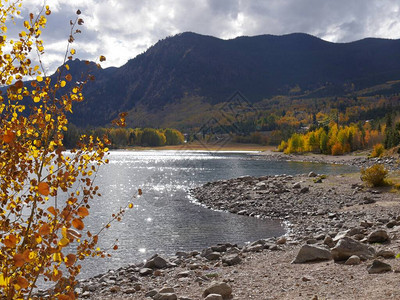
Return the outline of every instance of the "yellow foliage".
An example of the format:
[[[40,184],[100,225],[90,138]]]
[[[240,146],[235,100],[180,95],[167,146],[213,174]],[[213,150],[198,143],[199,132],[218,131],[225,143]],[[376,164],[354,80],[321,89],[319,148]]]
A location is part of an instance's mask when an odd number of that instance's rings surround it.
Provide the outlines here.
[[[63,68],[55,80],[45,76],[41,65],[32,65],[32,55],[37,53],[40,62],[45,48],[40,36],[47,23],[46,17],[52,13],[47,5],[40,15],[30,14],[27,20],[21,20],[20,1],[2,1],[0,8],[0,28],[3,33],[0,37],[0,81],[6,90],[0,97],[0,287],[1,299],[30,299],[38,279],[49,281],[58,281],[63,280],[63,284],[56,284],[51,299],[75,299],[74,286],[81,267],[75,262],[92,254],[104,256],[103,251],[95,251],[99,233],[84,232],[84,218],[89,215],[89,200],[99,196],[98,187],[94,185],[93,179],[99,167],[107,162],[106,157],[108,139],[88,136],[81,136],[79,148],[73,149],[70,155],[65,156],[63,141],[68,122],[66,112],[72,112],[73,102],[82,101],[81,87],[90,79],[80,79],[76,86],[68,88],[66,83],[73,80],[71,74],[67,74],[69,67]],[[25,30],[19,33],[20,40],[11,41],[4,33],[14,24],[8,20],[22,23]],[[71,35],[66,53],[76,54],[74,49],[68,50],[74,39],[74,35],[80,32],[76,27],[84,23],[78,16],[71,24]],[[103,228],[108,227],[113,220],[119,220],[124,211],[122,208]],[[30,88],[22,79],[32,79]],[[86,184],[73,185],[79,180]],[[74,247],[65,247],[74,241]],[[65,202],[62,197],[56,197],[61,194],[65,195]],[[28,112],[25,107],[32,107]],[[63,95],[57,99],[56,95]]]
[[[369,185],[374,187],[386,185],[386,181],[385,180],[388,174],[388,172],[382,164],[376,164],[366,169],[363,168],[361,171],[361,180],[366,182]]]
[[[371,154],[371,157],[381,157],[383,155],[384,151],[384,145],[380,143],[379,143],[375,145],[374,144],[373,150]]]

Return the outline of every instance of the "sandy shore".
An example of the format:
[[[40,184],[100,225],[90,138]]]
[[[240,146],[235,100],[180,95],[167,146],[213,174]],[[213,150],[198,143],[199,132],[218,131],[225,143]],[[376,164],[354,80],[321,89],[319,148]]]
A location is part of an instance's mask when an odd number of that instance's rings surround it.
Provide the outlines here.
[[[204,299],[203,294],[214,281],[231,286],[231,299],[400,299],[398,280],[400,269],[400,261],[393,258],[400,250],[400,194],[389,187],[376,189],[365,187],[358,174],[321,177],[317,173],[310,176],[268,176],[259,178],[247,177],[210,183],[192,191],[199,201],[208,207],[261,218],[276,218],[287,222],[289,231],[284,238],[261,240],[241,248],[234,245],[215,245],[201,252],[179,253],[174,257],[162,258],[150,258],[147,265],[140,264],[113,271],[82,282],[77,290],[83,299]],[[322,262],[292,263],[300,249],[305,244],[322,246],[331,251],[340,240],[340,234],[374,249],[374,256],[353,265],[345,265],[343,261],[326,260]],[[307,161],[322,160],[331,163],[371,163],[366,157],[350,156],[332,157],[296,156],[279,158],[280,153],[266,153],[261,154],[267,159],[284,159]],[[391,271],[371,275],[367,269],[375,259],[390,265]],[[369,237],[378,231],[388,235],[384,242],[372,242]],[[389,166],[396,167],[395,159],[384,159]],[[166,262],[154,267],[154,261]]]

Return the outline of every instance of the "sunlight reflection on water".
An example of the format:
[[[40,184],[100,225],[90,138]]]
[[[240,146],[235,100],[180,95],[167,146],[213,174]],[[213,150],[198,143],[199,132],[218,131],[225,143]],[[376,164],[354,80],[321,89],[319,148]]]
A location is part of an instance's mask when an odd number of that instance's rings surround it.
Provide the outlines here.
[[[170,255],[178,251],[199,250],[213,244],[228,242],[242,244],[246,242],[263,238],[282,235],[284,230],[280,222],[269,220],[261,220],[207,209],[199,205],[195,205],[188,194],[189,189],[211,181],[226,179],[247,175],[258,176],[266,175],[307,173],[311,170],[321,174],[340,173],[355,171],[352,167],[319,164],[284,162],[273,162],[255,158],[254,153],[222,153],[194,151],[112,151],[109,157],[110,163],[101,168],[96,183],[99,187],[103,196],[91,202],[91,214],[87,223],[87,229],[94,232],[107,223],[112,213],[118,211],[120,207],[131,201],[138,188],[143,189],[143,195],[133,200],[134,208],[126,213],[122,223],[114,223],[110,229],[106,231],[100,242],[100,248],[109,248],[118,239],[119,250],[112,252],[112,258],[99,260],[93,259],[85,261],[82,271],[84,277],[92,276],[113,269],[140,261],[156,253]]]

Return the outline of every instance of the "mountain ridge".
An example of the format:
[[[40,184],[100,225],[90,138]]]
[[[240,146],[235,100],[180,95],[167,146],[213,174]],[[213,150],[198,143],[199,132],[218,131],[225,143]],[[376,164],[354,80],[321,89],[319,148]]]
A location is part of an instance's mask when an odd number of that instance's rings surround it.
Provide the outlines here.
[[[272,35],[244,36],[226,40],[190,32],[185,32],[161,40],[119,68],[109,68],[96,72],[97,81],[88,85],[84,92],[86,101],[76,107],[72,121],[79,125],[103,125],[108,123],[122,111],[133,111],[140,107],[148,111],[158,111],[169,105],[194,97],[212,105],[226,101],[238,89],[253,103],[278,95],[288,95],[295,86],[302,91],[318,91],[321,96],[340,96],[349,92],[349,86],[359,90],[400,78],[400,40],[368,38],[348,43],[332,43],[308,34],[294,33],[281,36]]]

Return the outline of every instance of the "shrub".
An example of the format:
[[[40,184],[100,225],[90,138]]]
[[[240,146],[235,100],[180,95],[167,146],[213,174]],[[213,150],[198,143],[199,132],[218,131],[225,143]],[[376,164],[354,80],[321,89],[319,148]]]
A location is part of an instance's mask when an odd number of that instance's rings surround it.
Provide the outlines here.
[[[377,164],[365,169],[363,168],[361,171],[361,180],[365,182],[369,185],[374,187],[386,185],[387,184],[386,179],[388,172],[386,168],[381,164]]]
[[[287,142],[283,140],[282,142],[281,140],[281,142],[277,149],[279,152],[283,152],[288,146]]]
[[[373,150],[370,156],[373,157],[381,157],[383,155],[384,149],[384,145],[380,143],[379,143],[375,145],[374,144]]]

